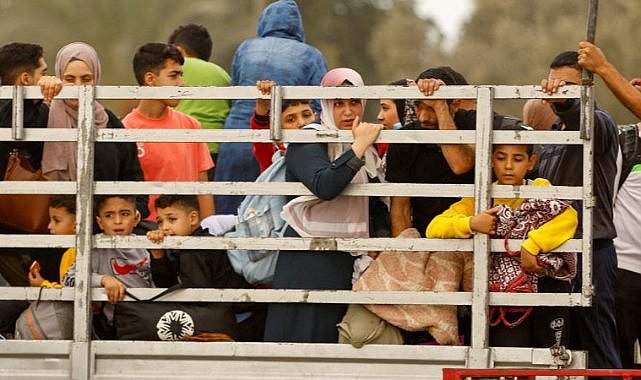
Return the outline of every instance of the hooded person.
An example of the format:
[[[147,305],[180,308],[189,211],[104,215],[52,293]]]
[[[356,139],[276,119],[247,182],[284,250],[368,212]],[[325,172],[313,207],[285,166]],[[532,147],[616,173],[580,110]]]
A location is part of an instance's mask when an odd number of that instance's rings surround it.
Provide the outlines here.
[[[283,86],[302,85],[317,86],[327,71],[326,60],[320,51],[314,47],[305,43],[305,37],[302,20],[297,3],[293,0],[280,0],[271,4],[264,9],[257,23],[257,37],[243,41],[233,56],[231,72],[233,86],[255,86],[257,81],[269,79]],[[214,181],[254,181],[261,171],[252,153],[252,143],[221,143]],[[255,107],[255,99],[238,99],[233,101],[230,112],[225,122],[224,129],[249,129],[251,116]],[[235,214],[244,196],[216,195],[215,199],[217,214]],[[317,114],[320,108],[315,100],[311,106]]]
[[[369,237],[369,205],[367,196],[345,196],[341,193],[350,183],[367,183],[369,178],[377,175],[380,161],[372,145],[380,133],[382,125],[359,122],[364,110],[364,101],[360,99],[326,99],[321,102],[321,125],[312,125],[305,127],[320,130],[351,130],[354,137],[353,143],[289,143],[286,158],[286,178],[288,182],[302,182],[314,195],[295,197],[283,209],[282,216],[289,224],[284,237],[330,237],[363,238]],[[302,289],[351,290],[353,273],[356,268],[354,256],[361,256],[359,252],[351,254],[339,251],[324,251],[322,255],[307,251],[290,251],[278,257],[273,284],[274,289]],[[333,343],[338,341],[337,326],[348,308],[341,304],[289,304],[279,303],[269,305],[265,334],[265,341],[282,342]],[[321,82],[324,87],[352,86],[363,86],[362,77],[352,69],[338,68],[327,73]]]
[[[143,173],[138,162],[136,144],[132,142],[117,143],[113,142],[101,142],[94,145],[95,149],[94,166],[94,181],[143,181]],[[63,82],[63,86],[99,85],[101,77],[101,66],[97,53],[93,47],[83,42],[75,42],[62,47],[57,53],[55,65],[55,73]],[[77,180],[77,142],[45,142],[43,151],[42,172],[47,179],[56,181]],[[48,120],[47,128],[78,128],[78,107],[79,101],[75,99],[52,99]],[[94,100],[94,128],[98,129],[107,128],[124,128],[118,117],[104,107],[98,102]],[[146,196],[140,196],[137,200],[137,208],[143,216],[149,215],[146,203]]]

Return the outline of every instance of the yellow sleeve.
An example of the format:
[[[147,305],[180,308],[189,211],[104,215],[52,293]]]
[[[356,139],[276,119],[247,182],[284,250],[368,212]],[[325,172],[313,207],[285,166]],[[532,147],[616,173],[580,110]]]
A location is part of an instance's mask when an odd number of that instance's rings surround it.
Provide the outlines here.
[[[578,225],[578,214],[576,210],[569,206],[566,210],[538,228],[529,232],[526,240],[522,243],[522,247],[532,254],[546,253],[556,248],[561,245],[566,241],[574,236]],[[551,186],[550,182],[546,179],[538,178],[532,182],[534,186]]]
[[[40,283],[40,287],[45,288],[61,288],[63,287],[62,284],[55,282],[51,282],[47,280],[43,280],[41,284]]]
[[[60,282],[62,283],[65,276],[71,266],[75,263],[76,249],[74,248],[69,248],[63,255],[61,259],[59,271],[60,277]]]
[[[566,210],[538,228],[529,232],[526,240],[522,243],[522,247],[532,254],[546,253],[556,248],[573,237],[578,225],[578,213],[572,207],[568,207]]]
[[[69,248],[64,253],[61,259],[59,270],[60,280],[59,278],[60,283],[46,280],[43,281],[40,286],[46,288],[61,288],[63,287],[62,283],[65,275],[68,271],[70,267],[74,264],[76,252],[75,248]]]
[[[464,198],[453,204],[445,211],[441,214],[435,217],[429,224],[426,230],[426,236],[429,238],[467,238],[471,237],[473,233],[470,227],[470,220],[474,212],[474,198]]]

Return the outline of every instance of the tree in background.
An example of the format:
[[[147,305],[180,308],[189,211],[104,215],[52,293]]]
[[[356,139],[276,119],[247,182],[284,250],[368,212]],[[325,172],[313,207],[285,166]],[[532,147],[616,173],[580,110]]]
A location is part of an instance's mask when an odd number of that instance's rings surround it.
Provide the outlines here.
[[[585,35],[587,0],[476,0],[474,13],[463,28],[458,46],[450,51],[444,51],[438,38],[438,29],[432,21],[422,19],[414,14],[414,0],[299,0],[308,42],[322,50],[328,60],[329,67],[348,66],[360,71],[367,84],[384,84],[403,77],[414,77],[426,67],[449,65],[463,73],[472,84],[537,84],[547,72],[548,62],[561,50],[577,50],[577,44]],[[214,51],[212,60],[228,70],[231,64],[231,57],[241,41],[254,35],[257,17],[270,0],[183,0],[179,2],[167,0],[0,0],[0,40],[4,43],[12,41],[38,42],[45,47],[48,62],[53,65],[55,52],[66,43],[78,40],[86,41],[97,48],[104,66],[104,84],[134,85],[131,67],[132,52],[141,44],[152,41],[166,41],[169,34],[177,25],[192,22],[206,25],[214,40]],[[623,74],[630,78],[641,75],[635,37],[641,16],[638,0],[609,0],[600,4],[597,33],[597,42]],[[637,121],[606,89],[598,78],[597,99],[602,107],[611,111],[620,123]],[[497,110],[519,116],[521,103],[502,101],[497,104]],[[369,107],[368,119],[372,119],[373,107]],[[118,109],[121,114],[129,110]]]
[[[556,0],[538,1],[516,0],[476,0],[475,12],[463,28],[459,45],[442,59],[463,73],[471,83],[486,84],[539,84],[541,79],[547,75],[549,62],[563,50],[578,50],[578,41],[585,39],[588,2],[584,0]],[[616,66],[629,78],[641,75],[641,66],[639,62],[641,51],[635,48],[641,14],[637,0],[609,0],[600,4],[597,24],[596,41]],[[638,121],[610,93],[598,78],[596,98],[601,107],[611,112],[620,124]],[[502,101],[497,104],[498,111],[520,116],[522,102]]]

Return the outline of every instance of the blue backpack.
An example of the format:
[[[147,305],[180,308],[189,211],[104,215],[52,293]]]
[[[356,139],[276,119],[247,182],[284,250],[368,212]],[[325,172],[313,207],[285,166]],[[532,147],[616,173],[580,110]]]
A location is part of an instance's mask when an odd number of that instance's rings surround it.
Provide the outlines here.
[[[286,195],[258,195],[250,194],[245,197],[238,210],[238,220],[235,229],[225,234],[225,237],[282,237],[287,225],[280,215],[284,205],[289,201]],[[267,284],[272,283],[279,250],[261,250],[229,249],[227,253],[234,270],[252,284]],[[257,178],[255,182],[285,182],[285,158],[282,152],[275,152],[280,156]]]
[[[287,195],[260,195],[250,194],[245,197],[238,210],[238,221],[234,230],[226,233],[224,237],[282,237],[288,225],[281,217],[282,208],[289,200]],[[280,250],[261,250],[229,249],[227,253],[234,270],[252,284],[269,284],[273,282],[276,264]],[[277,151],[274,156],[272,164],[257,178],[255,182],[286,182],[285,174],[286,170],[284,151]],[[321,131],[324,129],[318,124],[313,123],[303,127],[302,129]]]

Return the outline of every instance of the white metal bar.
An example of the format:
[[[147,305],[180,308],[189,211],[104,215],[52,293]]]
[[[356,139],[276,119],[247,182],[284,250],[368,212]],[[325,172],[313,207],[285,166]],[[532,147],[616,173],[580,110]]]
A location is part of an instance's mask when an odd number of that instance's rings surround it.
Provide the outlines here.
[[[71,357],[72,365],[72,377],[76,379],[89,378],[91,371],[90,343],[92,327],[91,298],[89,290],[91,286],[91,259],[93,216],[94,142],[94,86],[83,86],[79,94],[78,126],[77,161],[77,181],[78,191],[76,199],[76,219],[77,223],[75,276],[74,299],[74,323],[72,353]]]
[[[407,251],[472,251],[474,242],[470,239],[402,239],[388,238],[244,238],[208,237],[176,236],[167,236],[161,244],[151,243],[145,236],[115,236],[95,235],[93,245],[97,248],[114,248],[118,247],[141,248],[155,248],[164,249],[169,248],[192,249],[261,249],[286,251],[291,250],[324,250],[330,246],[332,250],[349,251],[363,251],[378,250],[388,251],[392,250]],[[575,252],[581,247],[581,239],[571,239],[553,251],[556,252]],[[504,239],[493,239],[488,248],[495,252],[505,252]],[[509,239],[510,246],[517,246],[521,241]]]
[[[283,95],[282,86],[276,85],[271,88],[270,116],[270,123],[269,136],[270,140],[282,140],[282,128],[281,121],[282,109]]]
[[[472,305],[472,292],[434,292],[392,291],[332,291],[281,289],[274,290],[260,289],[181,289],[163,297],[157,302],[259,302],[282,303],[351,303],[362,304],[455,305]],[[527,306],[579,306],[581,302],[581,293],[565,293],[561,294],[545,293],[490,293],[489,304],[495,306],[504,305]],[[158,288],[139,288],[128,290],[139,299],[148,299],[160,293],[165,289]],[[92,301],[107,301],[106,292],[101,288],[93,288],[92,293]],[[134,301],[128,296],[125,301]]]
[[[255,99],[260,98],[269,99],[269,95],[263,95],[253,86],[217,87],[176,87],[96,86],[96,99],[161,99],[170,98],[193,99]],[[374,86],[348,87],[294,86],[283,86],[283,99],[332,99],[336,98],[389,99],[410,99],[427,98],[414,87],[406,87],[378,85]],[[580,86],[564,86],[557,94],[549,95],[541,91],[541,86],[531,85],[521,85],[517,86],[503,85],[492,86],[495,92],[494,99],[565,98],[580,98]],[[477,86],[450,86],[442,87],[430,98],[439,99],[475,99]],[[73,86],[65,86],[57,96],[58,99],[77,99],[81,87]],[[38,86],[25,86],[25,98],[32,99],[40,99],[42,95]],[[12,86],[0,86],[0,99],[12,97]]]
[[[593,258],[593,209],[595,201],[593,191],[594,157],[593,151],[594,147],[594,119],[595,105],[593,92],[595,87],[593,86],[582,86],[583,96],[581,100],[581,122],[582,134],[585,139],[583,143],[583,190],[584,192],[582,206],[582,237],[583,247],[582,252],[589,253],[582,256],[582,293],[584,296],[584,305],[588,306],[592,304],[592,297],[594,294],[594,288],[592,284]]]
[[[489,316],[489,292],[488,288],[489,276],[489,264],[490,240],[487,234],[474,234],[474,253],[473,257],[474,267],[474,275],[472,307],[472,335],[469,365],[473,367],[479,365],[487,366],[489,358],[489,328],[488,324]],[[475,190],[474,194],[475,204],[474,214],[477,214],[489,208],[491,195],[490,188],[492,177],[490,159],[492,144],[493,114],[493,89],[488,87],[478,87],[476,126],[476,151],[475,174]]]
[[[103,129],[96,131],[96,141],[123,142],[144,141],[185,142],[208,141],[231,142],[270,142],[269,131],[265,130],[217,130],[147,129],[143,130],[135,129]],[[434,143],[464,143],[473,144],[475,140],[475,132],[458,130],[445,131],[427,130],[406,131],[402,130],[383,130],[377,142],[400,143],[421,143],[425,141],[430,141]],[[494,140],[498,143],[567,144],[582,145],[579,132],[569,131],[560,132],[552,131],[494,131]],[[283,130],[283,140],[291,142],[316,142],[320,140],[328,142],[350,142],[354,140],[350,131],[335,131],[331,133],[322,133],[318,131],[302,130]],[[38,128],[24,128],[25,140],[34,141],[77,141],[77,129],[65,129],[57,130]],[[0,132],[0,141],[8,141],[12,139],[12,131],[3,128]]]
[[[23,86],[13,86],[12,113],[11,138],[16,140],[20,140],[24,139],[24,124],[23,120],[24,114],[24,95]]]

